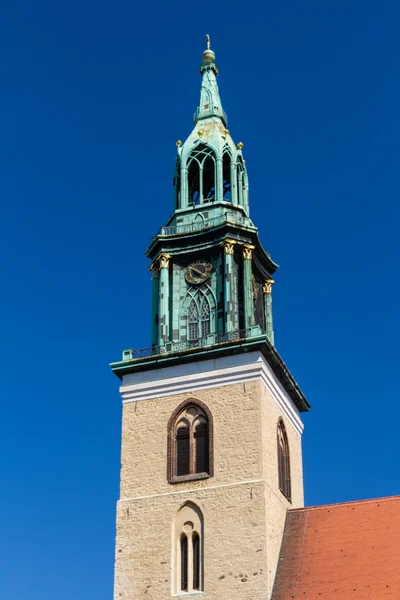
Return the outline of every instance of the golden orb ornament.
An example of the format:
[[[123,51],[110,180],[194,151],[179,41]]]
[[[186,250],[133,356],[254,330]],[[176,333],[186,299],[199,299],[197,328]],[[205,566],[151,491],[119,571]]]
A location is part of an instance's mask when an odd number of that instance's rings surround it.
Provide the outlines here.
[[[181,140],[177,140],[176,143],[176,145],[178,148],[182,145],[182,141]]]
[[[242,142],[239,142],[237,145],[238,149],[241,150],[244,145]]]
[[[204,63],[207,64],[214,63],[215,61],[215,53],[211,50],[210,43],[210,37],[207,33],[206,38],[206,43],[207,47],[205,51],[203,52],[202,57]]]

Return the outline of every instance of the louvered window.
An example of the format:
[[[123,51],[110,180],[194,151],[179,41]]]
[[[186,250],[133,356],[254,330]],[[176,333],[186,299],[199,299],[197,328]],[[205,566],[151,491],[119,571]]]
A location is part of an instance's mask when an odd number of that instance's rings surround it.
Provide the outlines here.
[[[201,590],[200,579],[200,539],[198,534],[194,533],[192,536],[193,562],[193,590]]]
[[[190,476],[195,479],[197,475],[206,476],[210,475],[210,429],[208,416],[204,410],[194,404],[189,403],[185,407],[177,416],[171,424],[172,428],[170,435],[171,442],[169,448],[169,455],[172,461],[168,477],[172,482],[180,480],[175,478],[178,478]]]
[[[180,545],[181,557],[181,591],[188,591],[188,540],[186,535],[182,533]]]
[[[206,422],[201,422],[197,427],[194,434],[195,440],[195,448],[196,454],[195,458],[196,466],[196,473],[208,472],[208,428]]]
[[[281,491],[288,500],[291,501],[291,485],[290,462],[290,457],[288,440],[285,426],[282,420],[278,421],[277,435],[278,457],[278,469],[279,487]]]
[[[178,476],[186,475],[190,473],[190,432],[188,426],[182,426],[177,430],[176,439],[176,471]]]

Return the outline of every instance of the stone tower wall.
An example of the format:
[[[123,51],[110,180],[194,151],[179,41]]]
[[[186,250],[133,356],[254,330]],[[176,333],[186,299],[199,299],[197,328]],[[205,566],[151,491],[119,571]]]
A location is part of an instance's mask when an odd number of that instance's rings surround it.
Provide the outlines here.
[[[286,510],[290,506],[297,507],[303,505],[301,454],[300,437],[266,388],[261,379],[173,395],[125,403],[123,411],[121,483],[121,496],[118,504],[115,582],[115,600],[138,598],[164,600],[173,594],[173,561],[172,532],[174,519],[181,506],[189,500],[202,510],[204,521],[204,597],[216,600],[253,600],[269,598],[279,553]],[[188,398],[195,398],[205,403],[212,413],[214,424],[214,476],[205,480],[171,484],[167,480],[167,424],[172,413],[179,404]],[[279,416],[284,418],[290,445],[293,501],[291,506],[278,489],[276,427]]]

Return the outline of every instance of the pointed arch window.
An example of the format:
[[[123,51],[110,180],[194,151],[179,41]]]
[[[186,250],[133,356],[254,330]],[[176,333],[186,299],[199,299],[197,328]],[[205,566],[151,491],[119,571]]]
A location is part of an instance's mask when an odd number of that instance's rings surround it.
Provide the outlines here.
[[[192,151],[187,160],[188,172],[189,203],[196,205],[198,204],[212,201],[216,199],[215,174],[215,155],[213,150],[204,144],[200,144]]]
[[[226,150],[223,155],[223,200],[230,202],[232,201],[231,186],[231,156]]]
[[[242,206],[244,206],[244,166],[241,157],[239,157],[237,163],[237,183],[238,203]]]
[[[278,466],[279,489],[287,499],[287,500],[291,502],[291,484],[290,461],[289,445],[285,426],[281,418],[278,423],[277,432]]]
[[[182,592],[190,593],[203,591],[203,583],[204,579],[203,572],[204,568],[203,533],[204,528],[202,511],[193,502],[187,502],[179,510],[174,520],[173,527],[173,550],[172,563],[173,567],[172,580],[172,594],[178,594]]]
[[[169,483],[176,483],[188,480],[209,478],[213,473],[212,450],[213,446],[212,425],[212,415],[206,406],[198,401],[187,400],[171,416],[168,426],[168,471],[167,475]]]
[[[210,332],[210,322],[211,312],[209,303],[207,297],[203,295],[199,297],[197,294],[197,297],[192,299],[190,302],[188,310],[188,338],[189,342],[196,342],[200,339],[207,337]]]

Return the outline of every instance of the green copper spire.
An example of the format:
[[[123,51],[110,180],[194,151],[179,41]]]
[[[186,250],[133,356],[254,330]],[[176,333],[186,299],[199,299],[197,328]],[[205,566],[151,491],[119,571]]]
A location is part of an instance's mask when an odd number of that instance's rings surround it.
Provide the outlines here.
[[[202,76],[202,82],[200,98],[200,102],[195,115],[195,123],[201,120],[215,116],[220,117],[225,126],[227,126],[227,117],[222,107],[216,78],[218,74],[218,68],[215,62],[215,53],[211,50],[210,43],[210,36],[206,35],[207,48],[202,55],[203,63],[200,68]]]

